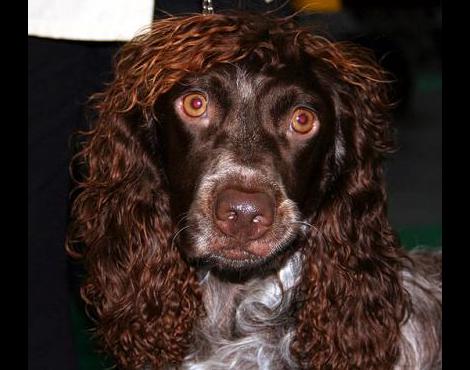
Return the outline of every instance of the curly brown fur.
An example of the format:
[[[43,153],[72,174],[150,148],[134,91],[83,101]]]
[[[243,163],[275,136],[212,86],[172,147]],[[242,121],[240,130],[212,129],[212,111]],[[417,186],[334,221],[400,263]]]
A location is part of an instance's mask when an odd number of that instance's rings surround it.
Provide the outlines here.
[[[97,336],[123,369],[186,367],[192,369],[215,369],[223,361],[237,361],[246,369],[256,368],[349,369],[386,369],[418,363],[436,366],[440,344],[439,324],[431,325],[434,335],[426,330],[425,319],[440,321],[440,289],[425,268],[416,268],[400,247],[386,216],[386,198],[381,163],[393,146],[388,114],[390,105],[387,94],[387,77],[368,52],[346,43],[333,43],[285,19],[276,19],[265,15],[237,14],[171,18],[154,23],[147,31],[124,46],[117,58],[114,81],[94,101],[99,116],[78,159],[88,167],[73,207],[74,220],[69,235],[69,250],[78,242],[86,244],[83,253],[88,275],[81,292],[97,321]],[[213,200],[233,182],[245,192],[265,192],[274,204],[274,221],[267,233],[253,241],[243,242],[250,259],[241,259],[232,239],[213,225]],[[320,129],[310,138],[278,136],[279,128],[266,127],[270,113],[279,122],[293,107],[273,107],[271,100],[288,101],[283,86],[297,99],[307,96],[319,107]],[[173,110],[187,87],[207,87],[220,100],[212,114],[221,122],[229,118],[232,123],[206,129],[183,120]],[[296,251],[302,255],[302,266],[291,271],[297,282],[287,288],[281,274]],[[419,362],[410,337],[419,335],[425,338]],[[203,324],[226,316],[231,324],[220,329]],[[201,283],[194,269],[211,270],[211,279]],[[229,307],[221,308],[217,296],[230,292]],[[269,359],[261,358],[257,345],[275,357]],[[233,349],[247,350],[245,358],[234,356]],[[432,314],[423,313],[426,301],[432,302]],[[273,302],[258,292],[264,291],[280,299]],[[253,315],[237,323],[243,311]],[[193,337],[205,343],[198,349]],[[260,125],[242,125],[259,119]],[[406,329],[410,320],[420,323]],[[211,81],[218,81],[218,88],[211,87]]]

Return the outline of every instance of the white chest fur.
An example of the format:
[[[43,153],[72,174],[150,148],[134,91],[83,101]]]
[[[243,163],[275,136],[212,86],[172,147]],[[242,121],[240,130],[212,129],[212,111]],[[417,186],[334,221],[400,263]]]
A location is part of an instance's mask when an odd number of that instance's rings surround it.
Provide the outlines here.
[[[296,365],[294,360],[290,353],[290,343],[293,337],[291,318],[288,314],[291,307],[293,288],[297,282],[300,275],[301,265],[300,257],[297,253],[287,261],[277,274],[261,279],[256,279],[244,284],[234,284],[221,281],[211,273],[207,274],[201,283],[204,288],[204,302],[207,315],[197,326],[195,333],[195,341],[193,350],[187,357],[183,366],[184,370],[260,369],[264,370],[295,369]]]

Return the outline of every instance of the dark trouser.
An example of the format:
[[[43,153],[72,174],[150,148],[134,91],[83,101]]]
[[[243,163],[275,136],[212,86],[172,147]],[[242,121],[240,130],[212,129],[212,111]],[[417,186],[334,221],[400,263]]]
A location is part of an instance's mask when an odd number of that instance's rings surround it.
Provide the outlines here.
[[[28,73],[29,84],[28,109],[28,253],[28,361],[30,370],[73,370],[78,368],[74,350],[70,318],[70,292],[66,254],[64,248],[64,241],[69,209],[68,199],[70,190],[68,167],[70,159],[70,137],[75,130],[85,127],[84,106],[90,94],[101,89],[104,81],[109,80],[112,56],[118,45],[113,43],[70,42],[30,37],[28,41],[29,62]]]

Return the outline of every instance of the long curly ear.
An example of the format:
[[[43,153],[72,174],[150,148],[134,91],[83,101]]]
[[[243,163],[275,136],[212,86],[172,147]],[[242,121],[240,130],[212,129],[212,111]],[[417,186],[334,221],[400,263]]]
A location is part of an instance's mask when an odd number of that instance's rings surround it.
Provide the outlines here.
[[[168,199],[156,161],[148,155],[135,128],[121,117],[108,117],[99,121],[81,155],[88,167],[88,174],[80,185],[81,191],[74,203],[73,210],[74,219],[70,234],[71,239],[83,241],[86,246],[84,257],[88,276],[82,288],[82,295],[87,304],[91,306],[98,323],[97,332],[107,352],[112,353],[123,368],[142,368],[146,364],[152,364],[156,369],[168,364],[180,362],[189,343],[192,324],[198,313],[199,292],[195,275],[182,259],[177,249],[171,242],[173,228],[169,215]]]
[[[75,241],[85,244],[83,255],[88,275],[82,289],[82,295],[97,322],[97,334],[107,352],[113,355],[122,369],[140,369],[149,364],[156,370],[181,361],[190,342],[192,325],[197,316],[200,298],[196,276],[181,257],[178,250],[172,243],[173,227],[169,214],[169,201],[159,166],[152,149],[153,134],[152,123],[135,107],[124,114],[116,102],[125,101],[117,79],[105,93],[98,96],[98,117],[95,128],[88,133],[89,139],[78,157],[85,165],[87,173],[79,185],[79,194],[74,202],[72,212],[73,220],[69,234],[69,249],[73,249]]]
[[[299,296],[302,302],[297,313],[298,327],[292,349],[305,369],[391,369],[399,356],[400,325],[405,318],[408,297],[401,285],[400,270],[404,258],[386,215],[386,196],[383,179],[382,162],[384,155],[392,149],[393,142],[388,119],[389,104],[387,96],[386,75],[367,53],[352,46],[344,44],[333,44],[321,38],[308,35],[301,40],[307,53],[321,65],[332,90],[337,119],[335,151],[330,157],[335,159],[329,165],[337,174],[333,176],[335,183],[330,185],[331,191],[325,190],[323,201],[311,222],[314,226],[304,248],[306,257],[304,280],[300,286]]]

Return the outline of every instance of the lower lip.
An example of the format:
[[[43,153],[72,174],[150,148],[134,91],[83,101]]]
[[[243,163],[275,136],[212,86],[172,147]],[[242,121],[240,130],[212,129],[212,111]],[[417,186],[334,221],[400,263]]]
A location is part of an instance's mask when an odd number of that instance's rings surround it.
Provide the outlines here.
[[[220,254],[225,258],[233,260],[250,260],[256,258],[256,256],[248,252],[241,249],[229,249],[221,252]]]

